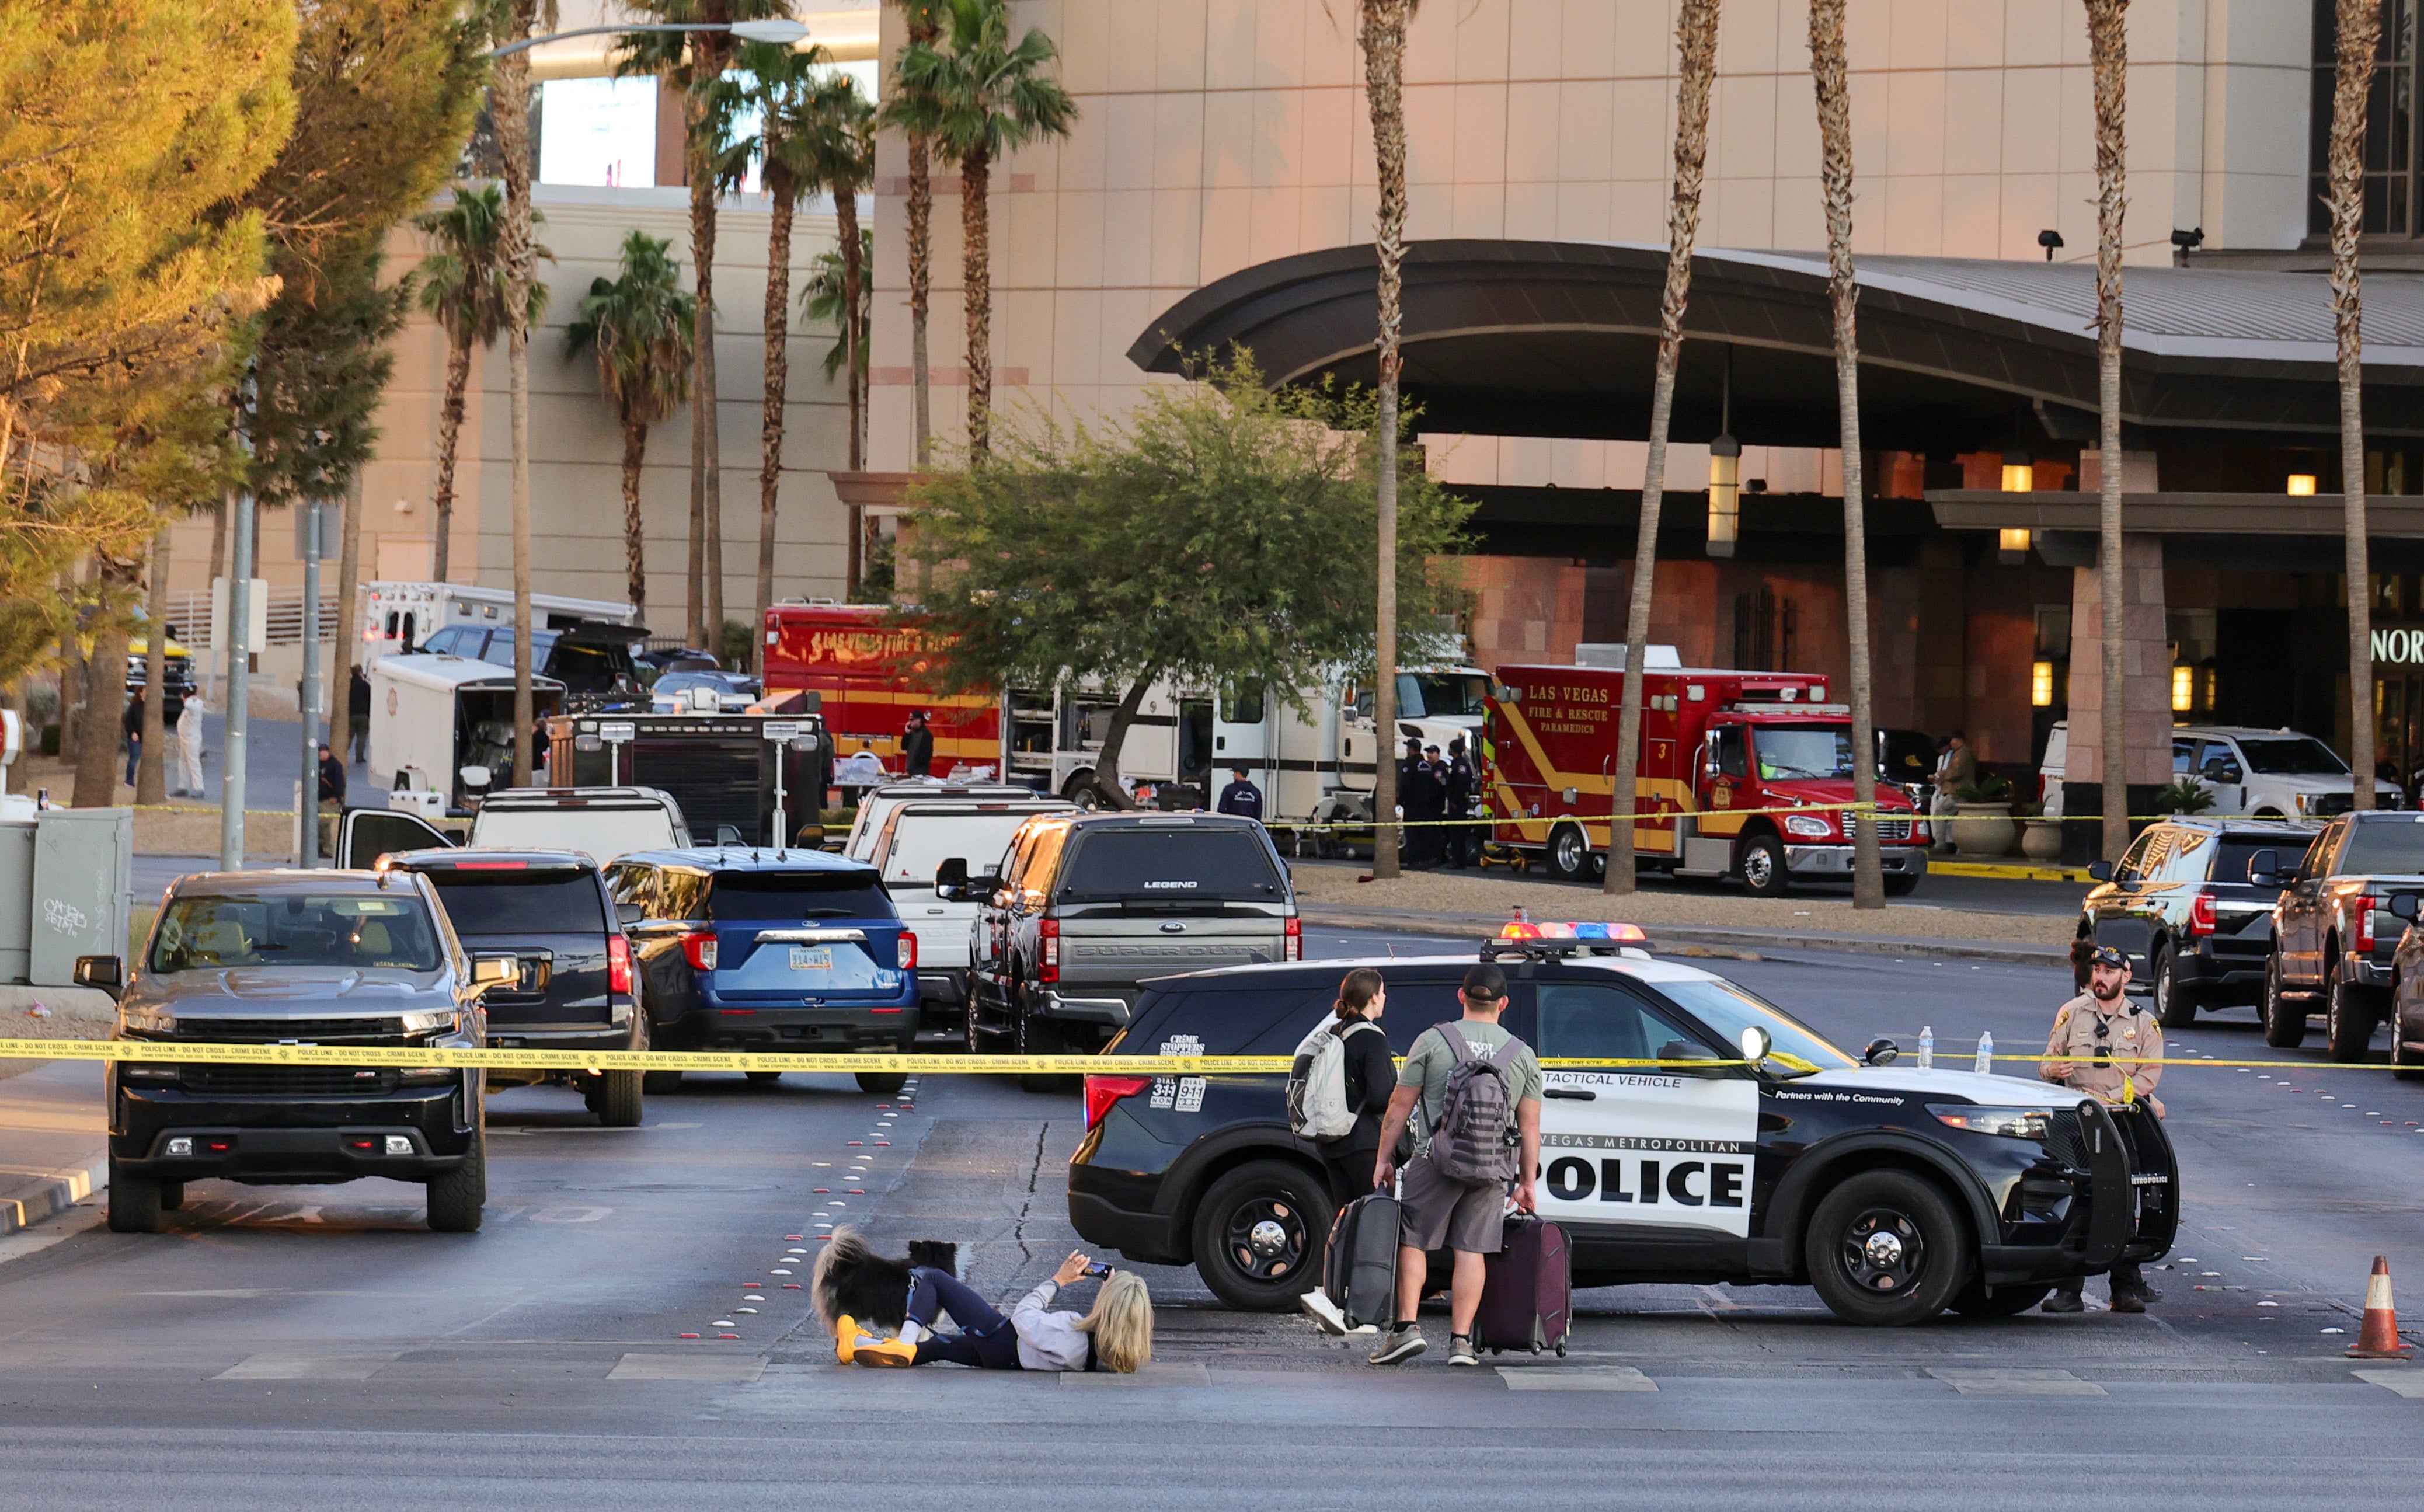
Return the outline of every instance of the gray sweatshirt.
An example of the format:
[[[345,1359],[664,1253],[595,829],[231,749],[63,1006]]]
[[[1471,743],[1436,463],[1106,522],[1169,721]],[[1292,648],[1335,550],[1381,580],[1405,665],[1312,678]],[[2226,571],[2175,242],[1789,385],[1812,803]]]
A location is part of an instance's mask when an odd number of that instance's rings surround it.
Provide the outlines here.
[[[1082,1314],[1067,1311],[1045,1311],[1059,1290],[1056,1282],[1047,1279],[1024,1297],[1014,1307],[1011,1320],[1017,1335],[1020,1365],[1025,1369],[1044,1371],[1084,1371],[1091,1356],[1091,1336],[1078,1326]]]

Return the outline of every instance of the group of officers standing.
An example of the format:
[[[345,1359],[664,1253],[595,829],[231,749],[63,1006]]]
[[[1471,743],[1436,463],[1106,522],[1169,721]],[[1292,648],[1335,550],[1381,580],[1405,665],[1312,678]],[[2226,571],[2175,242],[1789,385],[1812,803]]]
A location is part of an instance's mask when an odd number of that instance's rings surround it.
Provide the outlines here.
[[[1460,868],[1472,865],[1480,855],[1484,836],[1479,824],[1440,822],[1470,820],[1478,781],[1462,736],[1452,737],[1446,751],[1409,736],[1398,770],[1397,801],[1408,828],[1403,833],[1402,866],[1421,870],[1444,866]]]

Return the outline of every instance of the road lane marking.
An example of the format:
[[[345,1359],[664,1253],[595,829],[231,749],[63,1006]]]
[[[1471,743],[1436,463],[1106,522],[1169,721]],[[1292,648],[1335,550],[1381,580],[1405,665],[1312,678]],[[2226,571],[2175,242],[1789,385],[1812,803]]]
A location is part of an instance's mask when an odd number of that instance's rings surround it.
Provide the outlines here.
[[[2385,1389],[2403,1398],[2424,1400],[2424,1374],[2413,1370],[2377,1369],[2355,1369],[2351,1372],[2357,1378]]]
[[[1949,1384],[1960,1394],[2042,1396],[2056,1395],[2106,1396],[2103,1387],[2081,1379],[2065,1370],[2004,1368],[1929,1368],[1926,1374]]]
[[[400,1351],[267,1352],[252,1355],[211,1378],[220,1380],[367,1380],[381,1367],[400,1358]]]
[[[1657,1392],[1659,1387],[1635,1367],[1625,1366],[1498,1365],[1496,1371],[1509,1391],[1562,1391]]]

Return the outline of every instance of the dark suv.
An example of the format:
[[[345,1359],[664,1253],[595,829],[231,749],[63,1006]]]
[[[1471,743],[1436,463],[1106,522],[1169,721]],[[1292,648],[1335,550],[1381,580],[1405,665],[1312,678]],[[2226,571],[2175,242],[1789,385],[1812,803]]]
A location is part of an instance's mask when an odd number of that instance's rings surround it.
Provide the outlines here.
[[[822,1052],[867,1050],[908,1053],[920,1025],[916,937],[903,924],[874,868],[821,852],[729,847],[647,851],[624,856],[607,869],[607,883],[636,945],[643,1002],[653,1043],[662,1048]],[[906,1075],[895,1073],[860,1073],[860,1089],[881,1094],[900,1091]],[[646,1090],[671,1091],[681,1072],[647,1072]],[[752,1080],[774,1081],[779,1072],[749,1072]]]
[[[969,988],[970,1049],[1037,1054],[1093,1051],[1127,1024],[1143,980],[1173,972],[1300,959],[1300,924],[1284,865],[1260,822],[1229,815],[1130,813],[1039,815],[1019,828],[998,877],[977,883],[990,892],[975,924]],[[1030,1090],[1054,1090],[1058,1078],[1022,1078]],[[937,877],[940,897],[966,879]]]
[[[515,962],[516,979],[490,989],[485,997],[490,1046],[571,1051],[646,1049],[646,1021],[636,1011],[631,951],[598,865],[585,854],[572,851],[445,849],[409,851],[382,858],[381,865],[416,872],[429,879],[464,947],[482,956],[496,955]],[[556,1081],[575,1087],[605,1127],[636,1127],[643,1119],[641,1071],[531,1071],[491,1069],[486,1076],[490,1087]]]
[[[2275,947],[2264,983],[2262,1019],[2269,1045],[2294,1048],[2305,1040],[2310,1013],[2320,1011],[2326,1016],[2327,1052],[2335,1061],[2352,1062],[2366,1058],[2373,1033],[2389,1012],[2396,976],[2395,955],[2405,923],[2389,910],[2394,896],[2424,892],[2424,814],[2373,810],[2335,817],[2297,859],[2289,849],[2261,851],[2250,859],[2250,882],[2282,886],[2273,913]]]
[[[128,977],[117,957],[82,957],[75,977],[119,997],[118,1040],[375,1047],[479,1048],[485,1041],[483,993],[511,979],[510,962],[467,954],[428,881],[408,873],[290,871],[189,874],[171,884],[136,970]],[[122,1062],[108,1066],[109,1227],[120,1233],[155,1231],[162,1209],[181,1206],[187,1182],[218,1177],[256,1185],[332,1183],[371,1176],[426,1183],[429,1227],[452,1233],[477,1230],[486,1191],[480,1072],[468,1069]]]
[[[2308,845],[2316,833],[2311,825],[2189,817],[2157,822],[2139,835],[2115,867],[2098,861],[2088,869],[2099,882],[2085,898],[2078,935],[2122,949],[2131,960],[2133,990],[2148,991],[2164,1027],[2180,1028],[2193,1025],[2199,1008],[2259,1003],[2273,942],[2272,910],[2282,889],[2276,884],[2258,885],[2247,880],[2252,857]]]
[[[1544,940],[1511,963],[1505,1026],[1545,1058],[1538,1212],[1567,1229],[1575,1287],[1642,1283],[1809,1284],[1840,1318],[1865,1325],[1918,1324],[1948,1306],[1969,1314],[2010,1316],[2043,1299],[2057,1280],[2162,1256],[2177,1226],[2175,1159],[2156,1120],[2038,1081],[1891,1065],[1891,1042],[1876,1042],[1859,1061],[1741,987],[1707,972],[1639,955],[1581,959]],[[1068,1170],[1070,1219],[1086,1241],[1155,1264],[1193,1264],[1210,1289],[1235,1308],[1285,1308],[1315,1283],[1332,1209],[1315,1149],[1289,1129],[1283,1073],[1086,1076],[1086,1131]],[[1331,1008],[1345,970],[1371,965],[1388,981],[1384,1030],[1399,1055],[1424,1027],[1460,1016],[1455,992],[1475,955],[1233,968],[1154,981],[1113,1054],[1287,1056]],[[1631,1061],[1711,1061],[1707,1067],[1646,1070]]]

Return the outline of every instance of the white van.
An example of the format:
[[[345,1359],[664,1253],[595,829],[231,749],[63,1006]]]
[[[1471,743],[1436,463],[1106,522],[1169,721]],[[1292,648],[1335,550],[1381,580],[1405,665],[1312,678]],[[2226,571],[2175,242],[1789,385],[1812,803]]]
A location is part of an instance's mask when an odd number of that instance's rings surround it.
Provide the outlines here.
[[[2274,820],[2327,817],[2349,811],[2353,805],[2353,778],[2346,763],[2320,740],[2288,728],[2179,725],[2173,730],[2173,774],[2176,779],[2193,777],[2213,794],[2212,814]],[[2040,772],[2040,790],[2048,818],[2060,816],[2066,761],[2067,721],[2052,725]],[[2404,807],[2404,796],[2395,785],[2377,782],[2374,805],[2387,810]]]

